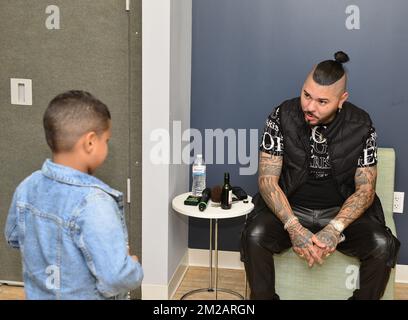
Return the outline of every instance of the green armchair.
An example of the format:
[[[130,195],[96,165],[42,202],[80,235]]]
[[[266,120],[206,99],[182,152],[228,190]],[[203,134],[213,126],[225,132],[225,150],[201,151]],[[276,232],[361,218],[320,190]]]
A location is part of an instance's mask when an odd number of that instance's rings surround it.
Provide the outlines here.
[[[275,255],[276,291],[282,300],[287,300],[319,299],[323,300],[336,299],[346,299],[351,296],[357,283],[358,269],[360,264],[358,259],[346,256],[337,251],[330,256],[322,266],[315,266],[311,268],[290,249],[280,254]],[[393,201],[395,166],[395,154],[394,149],[388,148],[378,148],[378,175],[376,189],[383,206],[387,226],[388,226],[396,236],[395,226],[393,218]],[[395,268],[391,273],[390,278],[383,299],[394,299]]]

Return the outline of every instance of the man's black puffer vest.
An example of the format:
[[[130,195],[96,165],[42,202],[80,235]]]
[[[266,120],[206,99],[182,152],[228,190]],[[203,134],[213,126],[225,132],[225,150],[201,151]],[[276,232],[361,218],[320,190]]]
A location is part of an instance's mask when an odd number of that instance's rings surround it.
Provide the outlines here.
[[[338,113],[333,121],[328,127],[324,134],[327,141],[333,174],[341,193],[346,200],[355,190],[354,181],[354,175],[357,168],[358,159],[362,152],[368,137],[369,130],[372,123],[368,114],[350,103],[344,102],[342,111]],[[284,146],[285,146],[282,175],[280,181],[281,188],[289,198],[298,186],[306,181],[307,175],[309,169],[310,153],[310,128],[304,119],[304,115],[300,106],[300,98],[296,98],[284,102],[280,107],[280,115],[281,129],[284,139]]]
[[[346,199],[355,192],[355,187],[354,178],[357,167],[359,157],[363,151],[372,123],[369,114],[348,102],[345,102],[341,110],[324,133],[324,136],[327,140],[329,153],[333,174],[340,194]],[[311,129],[305,121],[303,112],[300,105],[300,98],[295,98],[282,103],[280,107],[280,117],[281,129],[284,139],[284,149],[283,166],[279,184],[285,194],[289,198],[300,185],[306,182],[308,174],[310,154],[311,150],[310,143],[310,139]],[[372,215],[382,223],[384,223],[384,216],[381,204],[379,199],[376,195],[373,205],[364,213]]]

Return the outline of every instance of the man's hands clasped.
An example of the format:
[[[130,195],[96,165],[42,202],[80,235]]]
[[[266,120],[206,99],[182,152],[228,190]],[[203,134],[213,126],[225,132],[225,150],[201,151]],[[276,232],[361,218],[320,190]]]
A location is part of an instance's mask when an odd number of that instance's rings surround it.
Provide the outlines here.
[[[299,221],[293,221],[287,229],[292,243],[293,249],[298,256],[305,259],[311,268],[316,262],[323,265],[323,258],[328,257],[331,253],[335,251],[340,238],[340,234],[330,223],[318,233],[314,234],[300,224]]]

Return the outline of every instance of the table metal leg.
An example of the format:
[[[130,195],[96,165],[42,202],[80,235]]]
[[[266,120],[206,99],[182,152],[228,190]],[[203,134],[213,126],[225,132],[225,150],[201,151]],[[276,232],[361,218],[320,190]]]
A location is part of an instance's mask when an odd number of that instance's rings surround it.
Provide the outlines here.
[[[245,268],[245,264],[244,267],[244,271],[245,281],[245,285],[244,300],[247,300],[248,298],[248,283],[247,276]],[[248,215],[245,215],[245,224],[247,223],[247,219]]]
[[[218,297],[218,219],[215,219],[215,298],[217,301]]]
[[[213,254],[212,246],[213,240],[212,241],[213,235],[213,221],[214,220],[210,219],[210,239],[209,248],[210,246],[209,253],[209,275],[210,273],[209,282],[209,286],[208,291],[212,292],[213,290],[212,276],[213,264],[212,262]]]
[[[205,292],[215,292],[215,300],[219,299],[218,298],[218,292],[223,292],[235,295],[244,301],[246,299],[239,293],[229,289],[218,288],[218,219],[215,219],[215,232],[213,232],[213,219],[210,219],[210,239],[209,266],[210,270],[209,288],[203,288],[190,291],[183,295],[179,300],[184,300],[188,296],[196,293]],[[215,237],[214,252],[215,250],[215,267],[214,265],[215,273],[215,287],[213,287],[212,271],[213,267],[212,258],[213,254],[213,250],[212,241],[213,237]]]

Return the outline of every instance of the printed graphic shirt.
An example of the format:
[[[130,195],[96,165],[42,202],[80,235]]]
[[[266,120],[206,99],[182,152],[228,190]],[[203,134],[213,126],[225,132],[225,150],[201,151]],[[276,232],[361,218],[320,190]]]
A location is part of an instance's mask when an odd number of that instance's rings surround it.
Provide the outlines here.
[[[308,181],[297,190],[293,196],[289,199],[290,203],[300,205],[312,209],[321,209],[336,206],[340,206],[345,200],[338,192],[333,178],[328,151],[328,145],[326,140],[322,134],[327,127],[327,125],[312,126],[310,138],[311,156],[309,164],[309,174]],[[262,137],[260,151],[277,156],[284,156],[284,139],[280,127],[280,121],[279,106],[268,117]],[[375,129],[371,126],[364,150],[358,160],[358,167],[368,167],[377,165],[377,135]]]

